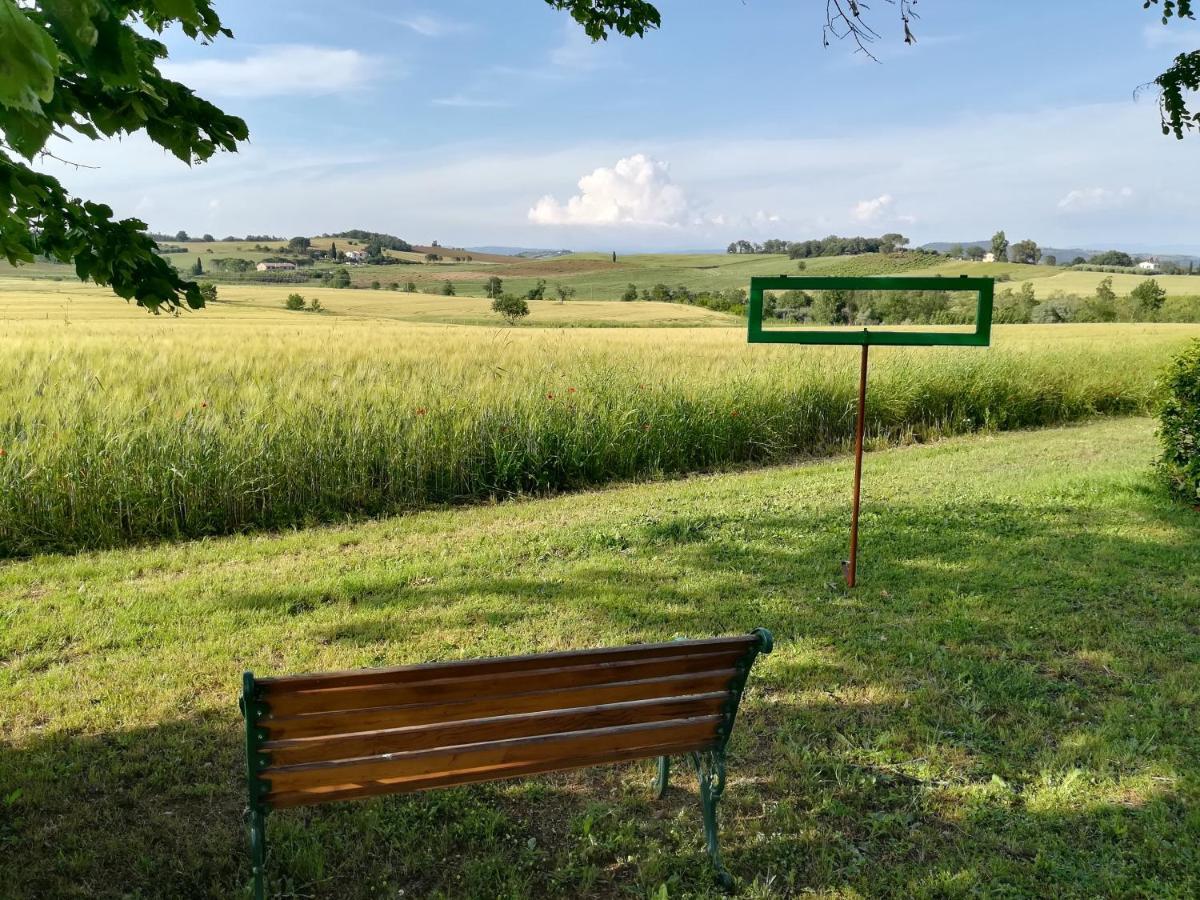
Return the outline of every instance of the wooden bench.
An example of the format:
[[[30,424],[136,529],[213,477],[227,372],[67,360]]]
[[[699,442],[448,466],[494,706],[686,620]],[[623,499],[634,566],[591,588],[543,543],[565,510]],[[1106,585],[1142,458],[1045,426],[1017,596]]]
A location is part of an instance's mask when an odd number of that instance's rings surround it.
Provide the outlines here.
[[[772,636],[763,628],[742,636],[308,675],[260,678],[245,672],[241,705],[245,721],[250,838],[255,898],[263,897],[266,853],[265,819],[270,810],[474,783],[653,757],[660,758],[655,787],[660,798],[668,785],[670,756],[690,754],[697,768],[707,849],[722,885],[733,885],[719,852],[716,809],[725,785],[725,751],[749,671],[758,654],[771,652]]]

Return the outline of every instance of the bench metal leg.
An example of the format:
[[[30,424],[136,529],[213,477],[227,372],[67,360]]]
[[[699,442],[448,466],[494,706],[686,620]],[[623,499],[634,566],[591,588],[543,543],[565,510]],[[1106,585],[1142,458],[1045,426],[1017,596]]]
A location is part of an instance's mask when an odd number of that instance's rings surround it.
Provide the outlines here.
[[[265,875],[266,841],[265,816],[261,810],[252,810],[249,814],[249,828],[251,856],[253,879],[253,894],[254,900],[264,900],[265,894]]]
[[[717,806],[725,788],[725,765],[724,752],[717,750],[709,750],[692,754],[697,771],[707,850],[716,873],[717,880],[723,889],[730,890],[734,885],[734,880],[723,864],[719,844],[719,834],[717,818]]]
[[[655,799],[661,799],[665,794],[668,788],[670,773],[670,757],[663,756],[658,758],[658,765],[657,774],[652,785]]]

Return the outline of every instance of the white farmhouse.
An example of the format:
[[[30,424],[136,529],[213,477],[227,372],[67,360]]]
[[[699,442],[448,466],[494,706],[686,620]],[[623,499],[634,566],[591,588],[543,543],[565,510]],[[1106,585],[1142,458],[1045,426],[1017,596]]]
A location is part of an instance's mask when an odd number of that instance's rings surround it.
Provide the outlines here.
[[[1152,260],[1143,260],[1137,264],[1137,268],[1144,271],[1155,271],[1157,268],[1157,264]]]
[[[295,263],[289,262],[259,262],[256,266],[256,270],[260,272],[279,270],[294,270],[297,268]]]
[[[366,251],[360,250],[351,250],[344,253],[346,261],[361,262],[367,260],[367,255]]]
[[[983,262],[988,263],[995,263],[996,259],[995,253],[990,251],[985,254],[983,258]]]

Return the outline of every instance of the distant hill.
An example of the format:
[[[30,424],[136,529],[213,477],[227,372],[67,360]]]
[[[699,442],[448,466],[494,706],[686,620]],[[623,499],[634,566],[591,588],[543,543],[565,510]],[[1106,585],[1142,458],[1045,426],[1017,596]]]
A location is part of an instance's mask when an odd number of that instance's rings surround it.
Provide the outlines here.
[[[557,250],[500,246],[485,246],[465,248],[472,253],[482,253],[494,255],[518,257],[532,259],[557,257],[571,254],[573,251],[561,249]]]

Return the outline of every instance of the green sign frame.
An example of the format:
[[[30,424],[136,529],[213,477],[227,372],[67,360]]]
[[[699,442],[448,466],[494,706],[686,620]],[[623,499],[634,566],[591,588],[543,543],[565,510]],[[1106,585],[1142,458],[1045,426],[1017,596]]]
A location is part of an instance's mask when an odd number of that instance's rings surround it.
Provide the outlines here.
[[[748,315],[748,342],[823,345],[878,346],[989,346],[993,313],[994,279],[963,276],[958,278],[901,276],[844,277],[830,276],[781,276],[752,276],[750,283]],[[806,329],[800,330],[766,330],[763,326],[764,293],[769,290],[922,291],[976,292],[978,298],[974,332],[894,331]]]

